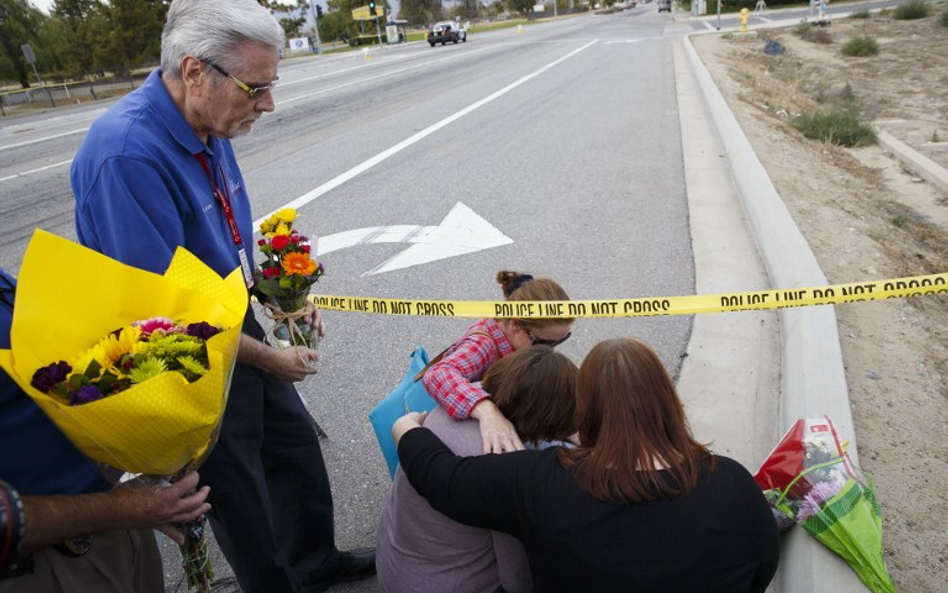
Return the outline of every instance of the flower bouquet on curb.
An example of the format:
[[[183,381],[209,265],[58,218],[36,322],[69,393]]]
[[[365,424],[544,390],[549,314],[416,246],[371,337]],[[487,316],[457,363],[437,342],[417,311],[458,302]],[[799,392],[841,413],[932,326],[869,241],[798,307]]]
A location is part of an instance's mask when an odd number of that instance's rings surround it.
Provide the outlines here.
[[[69,241],[37,230],[26,253],[18,280],[17,299],[11,330],[11,349],[0,351],[0,365],[84,455],[98,462],[108,476],[123,473],[137,475],[157,489],[198,468],[214,446],[227,399],[242,323],[247,305],[247,291],[239,269],[224,279],[180,247],[163,276],[130,267]],[[202,519],[180,526],[187,540],[182,548],[189,585],[208,591],[211,574]]]
[[[881,511],[873,491],[872,481],[854,465],[846,451],[846,443],[840,443],[835,427],[828,417],[799,419],[784,436],[754,476],[769,502],[779,527],[784,530],[798,524],[824,545],[842,557],[853,569],[867,587],[875,593],[895,593],[895,588],[885,564],[882,542],[882,524]]]
[[[319,337],[309,324],[303,322],[310,287],[324,274],[323,265],[312,258],[309,239],[292,228],[297,214],[294,209],[287,208],[270,215],[259,227],[263,237],[257,243],[265,258],[255,279],[255,289],[267,297],[263,303],[268,315],[275,322],[271,332],[280,347],[301,346],[316,349]]]

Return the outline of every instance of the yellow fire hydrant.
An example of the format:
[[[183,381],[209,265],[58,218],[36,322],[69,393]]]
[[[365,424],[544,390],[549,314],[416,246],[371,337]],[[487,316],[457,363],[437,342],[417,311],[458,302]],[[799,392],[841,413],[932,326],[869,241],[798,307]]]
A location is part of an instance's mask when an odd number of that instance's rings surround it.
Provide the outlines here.
[[[749,11],[745,6],[740,12],[741,33],[747,33],[747,23],[748,19]]]

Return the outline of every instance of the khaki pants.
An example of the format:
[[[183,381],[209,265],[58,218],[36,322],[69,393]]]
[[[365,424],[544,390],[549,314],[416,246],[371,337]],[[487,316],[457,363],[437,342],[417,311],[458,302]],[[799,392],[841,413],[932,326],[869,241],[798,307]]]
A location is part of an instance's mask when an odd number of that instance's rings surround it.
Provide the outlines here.
[[[16,578],[0,579],[0,593],[164,593],[163,569],[154,531],[150,530],[135,531],[113,531],[94,534],[90,551],[78,557],[69,557],[52,548],[42,550],[33,555],[34,572]]]

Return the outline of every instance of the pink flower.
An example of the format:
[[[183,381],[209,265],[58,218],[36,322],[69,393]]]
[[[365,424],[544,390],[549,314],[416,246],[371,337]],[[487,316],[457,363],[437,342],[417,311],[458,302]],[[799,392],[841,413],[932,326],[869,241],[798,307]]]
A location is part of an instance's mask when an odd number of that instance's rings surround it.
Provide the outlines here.
[[[168,333],[174,330],[176,326],[174,320],[166,317],[154,317],[149,319],[138,321],[133,324],[140,328],[142,338],[147,338],[154,332],[160,330]]]

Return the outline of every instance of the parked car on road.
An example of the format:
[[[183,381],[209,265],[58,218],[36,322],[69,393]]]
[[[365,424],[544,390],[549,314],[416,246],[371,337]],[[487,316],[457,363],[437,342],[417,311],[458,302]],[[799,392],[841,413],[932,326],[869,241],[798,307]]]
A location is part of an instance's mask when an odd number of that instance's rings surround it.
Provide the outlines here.
[[[466,42],[466,32],[459,22],[447,21],[439,22],[432,26],[427,35],[427,41],[433,48],[437,43],[446,44],[447,42],[458,43],[459,41]]]
[[[671,0],[658,0],[658,12],[666,11],[670,13],[672,9],[671,6]]]

